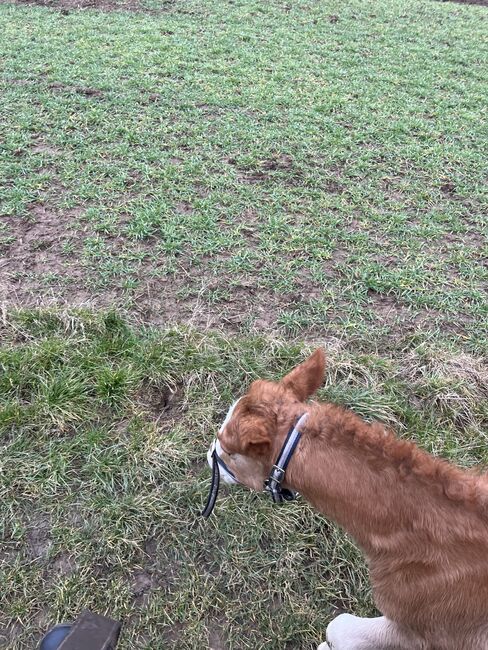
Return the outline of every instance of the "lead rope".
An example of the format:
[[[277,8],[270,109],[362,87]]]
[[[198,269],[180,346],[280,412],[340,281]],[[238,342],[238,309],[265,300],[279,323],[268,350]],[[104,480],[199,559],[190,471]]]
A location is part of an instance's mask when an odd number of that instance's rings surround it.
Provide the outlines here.
[[[204,518],[208,518],[211,514],[214,508],[217,498],[219,490],[220,480],[220,472],[218,464],[218,456],[215,448],[212,454],[212,481],[210,491],[207,500],[206,504],[201,514]]]

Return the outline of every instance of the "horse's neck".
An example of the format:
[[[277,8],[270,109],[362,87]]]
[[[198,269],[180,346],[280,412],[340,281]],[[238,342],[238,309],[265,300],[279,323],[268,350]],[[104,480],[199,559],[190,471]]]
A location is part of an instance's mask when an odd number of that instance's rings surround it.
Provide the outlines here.
[[[484,504],[488,499],[485,481],[433,458],[413,445],[398,439],[379,425],[369,426],[352,413],[327,405],[312,408],[300,442],[286,473],[287,485],[297,490],[320,511],[343,527],[360,545],[367,556],[376,604],[388,618],[412,629],[434,635],[431,647],[448,648],[488,648],[488,522]],[[452,641],[437,643],[436,633]],[[435,621],[440,630],[433,630],[431,621]]]
[[[456,528],[463,530],[468,511],[454,507],[455,503],[446,497],[442,482],[435,483],[438,472],[456,472],[462,483],[462,473],[433,458],[413,445],[397,438],[378,424],[369,425],[351,412],[329,405],[313,408],[306,425],[303,437],[287,472],[287,483],[299,492],[322,513],[334,520],[353,536],[369,556],[407,546],[423,532],[430,541],[433,536],[440,539]]]

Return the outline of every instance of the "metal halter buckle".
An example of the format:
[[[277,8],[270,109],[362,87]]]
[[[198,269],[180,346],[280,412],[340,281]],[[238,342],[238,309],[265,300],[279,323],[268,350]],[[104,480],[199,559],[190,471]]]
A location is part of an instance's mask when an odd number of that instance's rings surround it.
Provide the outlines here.
[[[285,474],[285,470],[275,464],[275,465],[272,466],[272,470],[270,474],[270,479],[277,482],[279,484],[281,483],[283,479]]]

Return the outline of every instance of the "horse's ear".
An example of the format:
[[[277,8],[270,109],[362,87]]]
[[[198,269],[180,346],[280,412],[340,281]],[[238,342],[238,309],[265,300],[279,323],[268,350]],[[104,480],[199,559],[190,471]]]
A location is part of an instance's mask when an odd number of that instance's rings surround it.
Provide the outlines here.
[[[281,383],[287,389],[292,391],[300,401],[304,401],[310,397],[322,384],[324,380],[325,370],[325,353],[322,348],[318,348],[308,359],[300,364],[282,379]]]

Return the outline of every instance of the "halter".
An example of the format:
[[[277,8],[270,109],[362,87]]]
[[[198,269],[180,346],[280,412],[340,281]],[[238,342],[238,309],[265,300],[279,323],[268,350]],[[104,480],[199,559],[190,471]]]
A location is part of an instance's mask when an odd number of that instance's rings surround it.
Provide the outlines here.
[[[269,478],[265,481],[264,488],[271,496],[275,503],[280,503],[297,499],[298,493],[281,486],[288,465],[298,444],[301,437],[300,427],[305,421],[308,415],[306,412],[296,420],[296,422],[289,431],[276,462],[273,466]]]
[[[306,420],[308,414],[306,413],[297,419],[289,431],[276,461],[272,468],[269,476],[264,485],[264,491],[270,494],[275,503],[294,500],[299,496],[297,492],[281,487],[284,479],[286,470],[301,437],[300,428]],[[208,461],[212,468],[212,481],[209,495],[205,506],[201,514],[204,518],[208,518],[213,511],[218,494],[221,472],[229,483],[239,483],[234,474],[225,463],[221,457],[222,449],[217,438],[212,444],[207,454]],[[219,431],[221,433],[229,421],[239,400],[237,400],[230,408]]]

